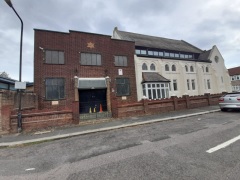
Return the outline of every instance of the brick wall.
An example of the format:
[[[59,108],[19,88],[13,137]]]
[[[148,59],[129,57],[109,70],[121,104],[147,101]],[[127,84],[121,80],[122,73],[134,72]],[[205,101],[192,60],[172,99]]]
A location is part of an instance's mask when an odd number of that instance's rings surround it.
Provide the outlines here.
[[[165,112],[180,110],[194,108],[202,107],[212,105],[217,105],[218,103],[218,99],[223,95],[221,94],[214,94],[212,95],[208,94],[204,94],[206,95],[198,96],[190,96],[186,95],[182,97],[179,98],[174,96],[170,98],[166,99],[158,100],[142,100],[138,103],[128,104],[122,105],[118,105],[118,108],[115,110],[118,118],[122,118],[126,117],[137,116],[155,114],[159,114]]]
[[[37,106],[37,98],[36,94],[32,93],[22,93],[22,126],[24,131],[30,131],[45,128],[49,128],[59,126],[72,124],[72,111],[66,110],[60,110],[62,111],[56,110],[57,111],[47,109],[39,110]],[[0,134],[12,132],[17,132],[17,115],[19,104],[19,94],[14,91],[1,90],[0,93]]]
[[[16,114],[18,110],[19,104],[19,95],[17,92],[13,91],[5,90],[1,90],[0,93],[0,134],[4,132],[5,133],[10,131],[11,127],[10,118],[11,114]],[[32,93],[22,93],[22,110],[25,111],[31,111],[31,110],[36,108],[36,95]]]
[[[48,128],[47,129],[59,126],[68,125],[72,124],[72,111],[53,111],[51,112],[39,111],[36,113],[23,113],[22,116],[22,127],[25,132],[32,131],[40,130],[44,129]],[[17,117],[16,115],[12,115],[10,118],[11,126],[11,132],[16,132],[17,130]]]
[[[137,97],[135,75],[134,59],[135,47],[134,42],[112,39],[111,36],[73,31],[66,33],[42,30],[35,30],[34,53],[34,92],[39,95],[38,102],[39,109],[60,110],[72,110],[74,114],[72,115],[77,123],[79,119],[79,104],[76,99],[74,85],[74,76],[85,78],[96,78],[110,76],[109,84],[111,86],[108,88],[110,95],[111,111],[115,112],[116,106],[118,104],[127,104],[137,102]],[[44,79],[53,77],[61,77],[65,79],[65,99],[58,101],[59,105],[53,106],[51,101],[47,101],[45,98],[45,88]],[[64,51],[65,61],[65,65],[56,65],[44,63],[44,51],[38,48],[41,47],[47,50],[59,50]],[[97,53],[101,54],[102,64],[101,66],[86,66],[80,65],[80,52],[91,53]],[[130,89],[131,95],[124,98],[116,96],[116,77],[127,77],[130,81]],[[128,62],[128,67],[116,67],[114,64],[114,55],[127,56]],[[123,76],[118,75],[118,69],[122,69],[123,73]],[[90,48],[88,47],[88,43],[93,43],[94,47]],[[112,113],[115,118],[117,113]]]
[[[15,103],[14,105],[14,100],[16,93],[11,91],[3,90],[1,90],[0,93],[0,132],[1,130],[0,134],[4,133],[9,132],[10,128],[10,123],[9,119],[11,114],[12,108],[13,110]]]

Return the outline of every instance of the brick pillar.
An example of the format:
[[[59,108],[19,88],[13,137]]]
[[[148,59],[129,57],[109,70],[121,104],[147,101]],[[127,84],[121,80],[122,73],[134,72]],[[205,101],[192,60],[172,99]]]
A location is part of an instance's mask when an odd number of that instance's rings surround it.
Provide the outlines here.
[[[150,113],[149,112],[148,99],[144,99],[142,100],[143,104],[144,112],[146,114]]]
[[[109,112],[113,111],[111,109],[111,95],[110,97],[111,93],[110,82],[110,78],[108,78],[106,77],[107,91],[107,111]]]
[[[11,114],[12,109],[13,111],[14,105],[14,95],[16,94],[15,92],[7,91],[3,91],[1,92],[0,93],[0,118],[1,124],[0,122],[1,128],[1,130],[6,132],[10,132],[11,126],[10,118]]]
[[[211,98],[210,93],[205,93],[204,95],[206,98],[209,106],[210,104],[211,106]]]
[[[78,84],[78,78],[76,75],[74,78],[74,100],[72,104],[73,118],[73,122],[74,124],[78,124],[79,122],[79,99]]]
[[[73,123],[76,124],[80,123],[79,122],[79,101],[74,101],[72,104],[73,119]]]
[[[111,102],[112,106],[112,115],[114,118],[118,118],[118,102],[116,97],[112,98],[112,102],[111,100],[112,104]]]
[[[186,104],[186,108],[189,109],[190,107],[190,102],[189,95],[183,95],[183,96],[185,99]]]
[[[174,110],[178,110],[178,100],[177,96],[171,96],[171,97],[173,101],[174,106]]]
[[[7,131],[10,132],[10,121],[11,111],[13,108],[13,106],[11,105],[3,105],[1,110],[1,114],[2,118],[1,117],[2,123],[2,129],[3,131]]]

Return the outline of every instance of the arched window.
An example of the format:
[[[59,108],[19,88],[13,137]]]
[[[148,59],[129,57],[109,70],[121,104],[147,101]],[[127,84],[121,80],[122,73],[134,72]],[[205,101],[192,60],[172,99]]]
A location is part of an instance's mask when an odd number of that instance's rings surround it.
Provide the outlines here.
[[[142,70],[148,70],[148,68],[145,62],[144,64],[143,62],[142,66]]]
[[[202,65],[202,69],[204,73],[204,67]]]
[[[156,69],[155,70],[155,65],[153,64],[151,64],[150,69],[151,71],[155,71]]]
[[[169,71],[169,65],[167,63],[165,66],[165,71]]]
[[[209,68],[207,66],[206,68],[206,72],[209,72]]]
[[[186,72],[188,72],[188,66],[186,64],[185,67]]]
[[[172,65],[172,71],[176,71],[176,66],[174,65]]]
[[[194,72],[194,70],[193,66],[190,66],[190,72]]]

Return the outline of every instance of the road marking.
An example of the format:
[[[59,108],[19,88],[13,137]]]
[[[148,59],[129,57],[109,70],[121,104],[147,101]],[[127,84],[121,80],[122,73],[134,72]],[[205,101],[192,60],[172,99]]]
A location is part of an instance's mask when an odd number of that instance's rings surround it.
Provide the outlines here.
[[[234,138],[219,145],[206,151],[206,152],[211,153],[226,147],[240,139],[240,135]]]
[[[36,169],[34,168],[27,168],[29,169],[25,169],[25,171],[32,171]]]

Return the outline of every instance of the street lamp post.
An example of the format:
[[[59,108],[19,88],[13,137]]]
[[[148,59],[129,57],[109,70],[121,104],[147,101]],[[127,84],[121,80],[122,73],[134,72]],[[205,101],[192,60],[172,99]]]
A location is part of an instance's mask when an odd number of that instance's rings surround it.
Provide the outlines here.
[[[21,18],[16,11],[11,2],[11,0],[5,0],[5,1],[13,10],[20,20],[21,22],[21,29],[20,44],[20,57],[19,72],[19,82],[23,81],[22,80],[22,46],[23,30],[23,22]],[[22,130],[22,118],[21,109],[22,111],[21,102],[21,89],[18,89],[19,97],[19,101],[18,116],[18,132],[21,132]]]

